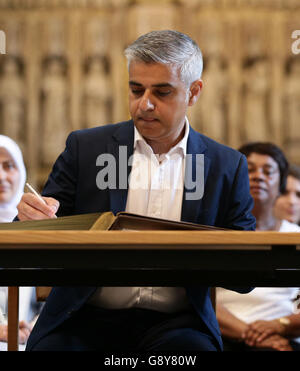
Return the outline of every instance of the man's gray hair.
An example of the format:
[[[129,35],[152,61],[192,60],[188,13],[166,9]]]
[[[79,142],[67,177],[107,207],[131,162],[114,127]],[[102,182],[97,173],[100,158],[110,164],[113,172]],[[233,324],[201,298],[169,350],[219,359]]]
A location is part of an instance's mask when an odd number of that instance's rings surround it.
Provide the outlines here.
[[[124,53],[128,62],[128,67],[133,60],[138,60],[147,63],[156,63],[176,65],[180,68],[180,73],[181,79],[188,87],[193,82],[201,78],[203,66],[203,60],[201,51],[196,42],[186,35],[180,32],[172,30],[162,30],[160,31],[153,31],[143,35],[126,48]]]

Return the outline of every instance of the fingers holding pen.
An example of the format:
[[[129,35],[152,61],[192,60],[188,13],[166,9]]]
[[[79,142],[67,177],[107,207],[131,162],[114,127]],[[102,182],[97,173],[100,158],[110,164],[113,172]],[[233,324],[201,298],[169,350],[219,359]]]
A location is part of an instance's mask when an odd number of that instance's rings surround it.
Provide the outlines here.
[[[20,202],[17,207],[18,211],[18,217],[20,221],[29,220],[39,220],[43,219],[56,218],[56,213],[59,207],[59,202],[53,198],[47,197],[38,197],[31,193],[25,193],[22,197]]]

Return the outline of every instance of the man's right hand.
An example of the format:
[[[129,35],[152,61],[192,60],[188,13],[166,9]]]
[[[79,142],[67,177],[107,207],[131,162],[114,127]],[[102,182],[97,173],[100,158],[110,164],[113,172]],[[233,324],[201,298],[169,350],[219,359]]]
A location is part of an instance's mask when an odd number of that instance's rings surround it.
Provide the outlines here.
[[[18,217],[20,221],[31,220],[39,220],[52,218],[56,218],[56,213],[59,207],[59,203],[56,199],[49,197],[42,197],[45,203],[40,200],[37,196],[31,193],[24,193],[17,207],[18,211]]]

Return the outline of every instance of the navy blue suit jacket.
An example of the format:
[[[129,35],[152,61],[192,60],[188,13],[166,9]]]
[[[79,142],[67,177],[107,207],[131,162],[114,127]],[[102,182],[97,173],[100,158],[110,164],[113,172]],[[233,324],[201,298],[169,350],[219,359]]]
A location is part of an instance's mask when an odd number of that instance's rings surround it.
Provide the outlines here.
[[[43,195],[56,198],[61,204],[57,216],[106,211],[116,212],[125,211],[128,187],[101,190],[97,187],[96,179],[101,167],[96,166],[96,160],[99,155],[105,153],[111,153],[117,161],[117,170],[119,161],[126,167],[128,158],[133,154],[134,134],[134,125],[132,120],[126,122],[73,132],[68,137],[65,151],[60,155],[55,164],[43,191]],[[202,199],[195,201],[186,199],[186,193],[191,190],[186,189],[183,196],[181,220],[184,221],[241,230],[255,230],[255,219],[251,213],[253,202],[249,192],[249,184],[246,158],[239,152],[216,142],[190,129],[187,145],[187,153],[193,155],[193,163],[192,172],[195,172],[195,154],[204,154],[204,193]],[[81,307],[91,296],[95,291],[97,287],[57,287],[52,290],[26,345],[28,350],[50,331],[62,323]],[[207,327],[207,332],[215,338],[221,349],[222,345],[219,327],[210,300],[209,287],[186,287],[189,300]],[[127,146],[127,158],[119,158],[119,146]],[[247,293],[251,288],[231,288],[237,291]],[[129,165],[126,170],[130,173]]]

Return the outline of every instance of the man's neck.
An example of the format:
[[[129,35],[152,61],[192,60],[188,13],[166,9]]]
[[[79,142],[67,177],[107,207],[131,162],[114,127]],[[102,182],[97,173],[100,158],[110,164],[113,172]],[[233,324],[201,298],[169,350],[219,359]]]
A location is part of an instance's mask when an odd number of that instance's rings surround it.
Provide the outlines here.
[[[163,154],[168,153],[170,149],[180,142],[183,138],[185,134],[185,123],[180,133],[176,139],[175,140],[169,139],[171,140],[165,140],[165,139],[161,141],[151,140],[144,138],[145,140],[150,146],[155,154],[159,155]]]

